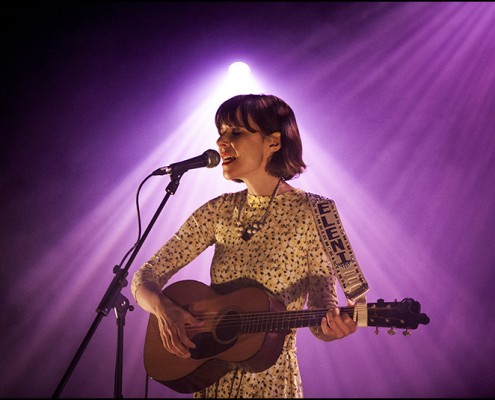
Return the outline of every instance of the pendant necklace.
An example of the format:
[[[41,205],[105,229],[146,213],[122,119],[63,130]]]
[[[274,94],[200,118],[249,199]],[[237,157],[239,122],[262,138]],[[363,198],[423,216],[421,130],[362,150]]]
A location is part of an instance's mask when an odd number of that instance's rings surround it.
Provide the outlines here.
[[[261,219],[262,220],[257,220],[252,223],[245,226],[240,221],[241,217],[241,213],[244,206],[247,202],[248,193],[246,193],[246,196],[243,202],[239,208],[238,213],[236,224],[236,228],[239,236],[245,241],[247,241],[262,228],[269,213],[270,207],[277,193],[283,179],[281,178],[278,182],[271,196],[268,204],[264,214]]]

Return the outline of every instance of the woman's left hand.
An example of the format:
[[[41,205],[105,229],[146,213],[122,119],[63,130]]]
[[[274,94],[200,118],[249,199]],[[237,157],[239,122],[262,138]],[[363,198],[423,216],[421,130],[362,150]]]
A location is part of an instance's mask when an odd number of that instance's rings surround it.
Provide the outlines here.
[[[336,339],[341,339],[357,331],[357,325],[347,313],[340,314],[340,310],[337,306],[336,308],[329,309],[326,315],[322,320],[317,332],[318,332],[317,337],[328,342]]]

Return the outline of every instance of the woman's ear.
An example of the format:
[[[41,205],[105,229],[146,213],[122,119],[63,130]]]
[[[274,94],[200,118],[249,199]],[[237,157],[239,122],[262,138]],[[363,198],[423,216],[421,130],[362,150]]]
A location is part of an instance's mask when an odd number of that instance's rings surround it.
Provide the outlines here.
[[[273,132],[267,137],[269,141],[269,145],[270,149],[274,151],[274,152],[279,150],[281,147],[281,139],[280,141],[281,133],[279,132]]]

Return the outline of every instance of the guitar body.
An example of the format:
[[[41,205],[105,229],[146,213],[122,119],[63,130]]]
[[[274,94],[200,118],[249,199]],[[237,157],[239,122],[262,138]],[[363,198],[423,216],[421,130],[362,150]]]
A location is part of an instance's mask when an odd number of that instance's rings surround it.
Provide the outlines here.
[[[157,318],[150,314],[144,349],[144,362],[147,373],[152,378],[180,393],[189,393],[200,390],[212,384],[239,364],[244,368],[252,372],[259,372],[267,369],[274,364],[281,352],[286,334],[291,331],[243,333],[238,325],[230,322],[236,320],[237,314],[282,311],[286,309],[281,301],[260,287],[246,287],[227,294],[218,294],[210,287],[198,281],[186,280],[177,282],[164,289],[163,293],[177,304],[188,310],[192,314],[200,318],[207,315],[213,323],[204,324],[206,327],[199,332],[188,333],[191,339],[197,345],[196,349],[190,349],[192,357],[187,359],[180,358],[168,352],[163,346],[159,332]],[[228,324],[221,323],[224,319]]]

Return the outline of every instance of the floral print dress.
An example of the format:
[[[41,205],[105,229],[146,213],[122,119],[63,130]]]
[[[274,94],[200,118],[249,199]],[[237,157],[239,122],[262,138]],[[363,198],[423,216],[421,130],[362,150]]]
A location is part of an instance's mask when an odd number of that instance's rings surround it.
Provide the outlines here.
[[[336,280],[330,260],[321,242],[306,192],[296,189],[276,195],[270,207],[263,227],[248,240],[243,240],[236,229],[238,220],[244,226],[262,218],[270,201],[270,196],[249,195],[246,189],[238,192],[223,194],[209,201],[197,209],[185,222],[170,240],[134,274],[131,286],[132,294],[138,303],[139,297],[138,288],[143,281],[154,281],[162,288],[176,272],[189,263],[210,246],[215,246],[210,270],[211,286],[220,293],[227,288],[239,288],[252,283],[260,284],[282,300],[287,310],[300,310],[306,308],[322,308],[337,305]],[[296,356],[296,331],[294,330],[285,337],[283,350],[275,363],[265,371],[254,373],[245,370],[240,366],[223,376],[213,385],[194,393],[194,397],[219,398],[303,398],[301,377]]]

